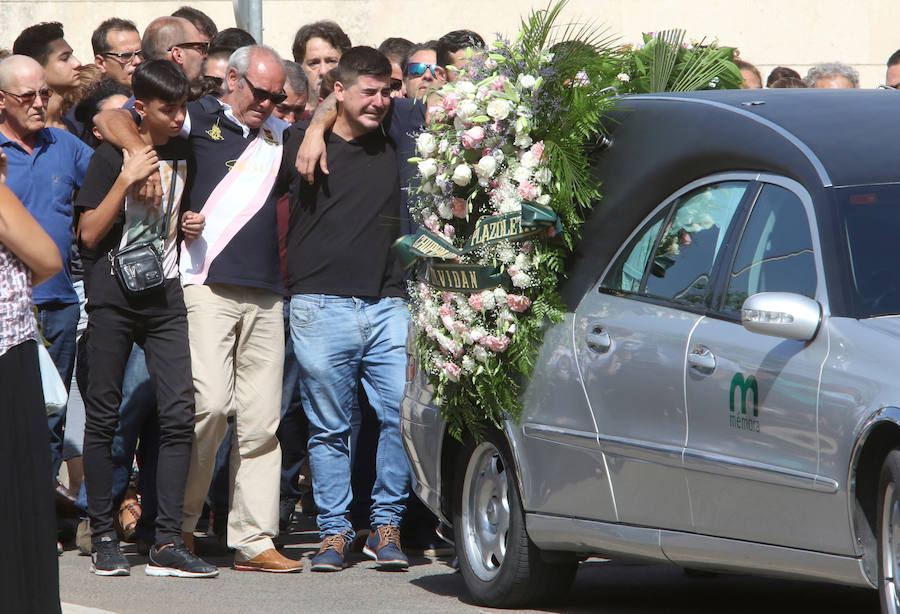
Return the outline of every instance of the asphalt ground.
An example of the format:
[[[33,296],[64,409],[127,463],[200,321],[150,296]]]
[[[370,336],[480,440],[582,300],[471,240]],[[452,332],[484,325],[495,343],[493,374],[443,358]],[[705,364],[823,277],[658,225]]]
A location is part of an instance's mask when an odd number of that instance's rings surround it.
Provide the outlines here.
[[[277,574],[233,571],[229,554],[204,557],[222,568],[218,579],[155,578],[144,575],[145,558],[136,554],[133,544],[123,546],[132,567],[131,577],[99,577],[89,573],[90,559],[71,549],[60,558],[61,597],[65,614],[98,614],[94,608],[118,614],[285,613],[289,612],[336,613],[407,612],[417,614],[453,612],[490,612],[497,611],[469,604],[463,581],[451,564],[451,557],[439,558],[411,557],[411,566],[407,572],[379,572],[374,562],[361,554],[350,554],[348,568],[338,573],[310,573],[309,559],[317,548],[317,537],[312,520],[303,516],[281,540],[285,556],[304,561],[304,570],[298,574]],[[522,612],[565,612],[575,614],[680,614],[812,612],[819,614],[878,613],[878,601],[874,591],[849,587],[735,575],[688,575],[678,567],[589,559],[581,564],[572,588],[541,609]],[[198,539],[202,545],[211,545],[212,539]]]

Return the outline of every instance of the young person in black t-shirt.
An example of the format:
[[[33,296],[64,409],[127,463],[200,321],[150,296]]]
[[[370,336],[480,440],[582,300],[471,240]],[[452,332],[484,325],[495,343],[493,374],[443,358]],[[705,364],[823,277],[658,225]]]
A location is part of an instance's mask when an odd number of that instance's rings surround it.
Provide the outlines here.
[[[157,400],[160,440],[157,469],[158,510],[155,541],[145,573],[156,576],[215,577],[219,569],[194,556],[182,542],[181,529],[185,483],[190,461],[194,416],[194,401],[185,305],[178,272],[176,242],[179,224],[185,236],[198,237],[205,221],[196,213],[179,213],[186,172],[186,143],[177,137],[184,121],[189,84],[183,72],[169,61],[153,60],[138,65],[132,78],[136,111],[142,118],[139,132],[147,147],[134,156],[127,156],[106,142],[98,148],[90,164],[75,206],[83,209],[78,231],[84,263],[89,326],[88,349],[91,365],[87,389],[84,464],[92,532],[92,572],[98,575],[130,575],[129,563],[121,553],[113,526],[111,491],[112,472],[111,447],[116,427],[125,367],[133,342],[143,347]],[[122,288],[113,273],[110,257],[119,249],[142,241],[152,241],[162,261],[165,280],[163,286],[135,296]],[[131,192],[131,186],[158,171],[164,192],[161,204],[137,200]]]
[[[327,137],[329,175],[317,175],[311,184],[301,180],[293,165],[305,129],[295,124],[286,131],[280,186],[289,185],[290,201],[287,259],[288,284],[291,297],[291,331],[293,347],[300,369],[301,392],[310,427],[309,452],[321,545],[311,562],[312,571],[340,571],[355,534],[347,514],[351,499],[350,432],[360,381],[379,421],[378,451],[370,517],[371,531],[363,551],[378,562],[381,568],[405,569],[409,562],[400,545],[399,527],[409,490],[410,474],[399,431],[399,410],[405,382],[405,350],[409,317],[404,297],[403,273],[390,249],[400,230],[400,190],[394,142],[380,129],[390,104],[390,62],[371,47],[353,47],[341,57],[334,91],[338,104],[334,126]]]

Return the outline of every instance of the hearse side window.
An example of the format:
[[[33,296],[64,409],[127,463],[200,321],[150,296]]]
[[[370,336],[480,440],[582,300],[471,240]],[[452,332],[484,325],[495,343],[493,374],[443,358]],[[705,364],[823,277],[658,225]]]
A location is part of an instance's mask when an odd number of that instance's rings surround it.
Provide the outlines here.
[[[710,273],[729,226],[748,185],[747,181],[731,181],[708,185],[692,191],[678,198],[672,205],[645,223],[644,228],[621,254],[602,284],[603,288],[698,305],[707,303]]]
[[[816,270],[808,219],[800,198],[788,189],[767,183],[760,192],[743,233],[731,272],[723,308],[724,312],[739,316],[745,298],[760,292],[795,292],[814,299],[816,291]]]

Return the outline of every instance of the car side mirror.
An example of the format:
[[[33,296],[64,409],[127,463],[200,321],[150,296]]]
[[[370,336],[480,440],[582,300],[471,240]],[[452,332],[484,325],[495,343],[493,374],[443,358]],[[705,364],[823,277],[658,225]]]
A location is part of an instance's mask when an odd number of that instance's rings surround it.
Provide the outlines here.
[[[748,297],[743,304],[741,314],[742,325],[749,331],[765,335],[803,341],[810,341],[815,337],[822,319],[821,305],[815,300],[799,294],[784,292],[763,292]]]

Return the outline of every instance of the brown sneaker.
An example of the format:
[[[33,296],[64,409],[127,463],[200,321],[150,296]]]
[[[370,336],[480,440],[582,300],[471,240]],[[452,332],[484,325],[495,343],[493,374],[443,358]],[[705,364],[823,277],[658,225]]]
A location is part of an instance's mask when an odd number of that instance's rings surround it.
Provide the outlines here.
[[[302,568],[302,564],[298,561],[286,557],[282,555],[273,548],[271,548],[250,559],[246,559],[238,551],[235,554],[233,569],[240,571],[256,571],[280,573],[296,572],[300,572]]]
[[[317,553],[311,560],[311,570],[317,572],[330,572],[341,571],[344,566],[344,561],[349,549],[350,541],[347,537],[346,531],[345,533],[329,535],[323,540]]]
[[[390,525],[384,525],[371,532],[363,549],[364,554],[377,561],[379,568],[386,569],[406,569],[409,565],[408,557],[401,550],[399,527]]]

